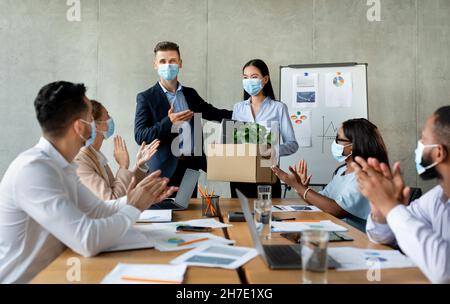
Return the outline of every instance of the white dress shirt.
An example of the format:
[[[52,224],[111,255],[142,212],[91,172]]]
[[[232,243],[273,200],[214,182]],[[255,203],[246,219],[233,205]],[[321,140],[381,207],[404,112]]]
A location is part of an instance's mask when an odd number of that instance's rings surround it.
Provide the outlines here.
[[[126,197],[106,203],[100,200],[81,184],[76,174],[75,165],[69,163],[45,138],[41,138],[37,145],[19,155],[8,168],[0,185],[0,283],[22,283],[30,280],[68,247],[80,254],[87,257],[92,256],[111,246],[126,233],[129,228],[135,223],[140,214],[139,210],[126,204]]]
[[[389,244],[394,245],[396,242],[406,255],[410,257],[428,278],[432,283],[450,283],[450,200],[445,195],[441,186],[437,186],[431,190],[408,206],[400,205],[391,210],[387,216],[387,224],[380,224],[373,221],[369,215],[366,229],[370,240],[377,243]]]

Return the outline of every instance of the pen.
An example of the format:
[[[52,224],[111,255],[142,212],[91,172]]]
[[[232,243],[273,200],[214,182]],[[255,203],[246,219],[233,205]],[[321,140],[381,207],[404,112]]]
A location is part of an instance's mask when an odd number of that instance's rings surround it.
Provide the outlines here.
[[[322,221],[320,220],[288,220],[286,221],[292,222],[307,223],[318,223]]]
[[[133,277],[123,276],[119,279],[126,281],[131,281],[147,283],[156,283],[175,284],[181,284],[181,282],[179,281],[163,280],[149,279],[139,278]]]
[[[181,243],[177,244],[177,246],[183,246],[199,242],[204,241],[210,239],[206,237],[204,238],[202,238],[194,240]]]
[[[284,210],[282,208],[276,205],[274,205],[274,207],[280,210]]]

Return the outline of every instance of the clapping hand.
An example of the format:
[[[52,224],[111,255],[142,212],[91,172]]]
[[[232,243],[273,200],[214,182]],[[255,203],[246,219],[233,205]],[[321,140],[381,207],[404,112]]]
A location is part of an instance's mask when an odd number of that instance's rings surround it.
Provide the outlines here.
[[[285,172],[278,167],[276,166],[272,166],[272,170],[276,175],[279,179],[291,187],[298,193],[302,193],[306,188],[300,181],[301,179],[297,172],[291,168],[290,169],[291,174],[289,174]]]
[[[124,169],[128,169],[129,167],[129,154],[125,142],[121,136],[118,135],[114,137],[114,157],[120,168]]]
[[[157,139],[156,138],[153,142],[148,145],[147,146],[145,140],[141,145],[138,151],[136,158],[136,163],[137,167],[142,168],[154,155],[157,151],[158,148],[161,142]]]
[[[395,163],[392,171],[387,164],[381,163],[377,160],[373,158],[369,158],[367,162],[362,157],[356,157],[354,162],[350,165],[354,168],[357,177],[358,185],[360,191],[369,201],[371,205],[372,213],[375,218],[379,218],[384,222],[388,212],[401,203],[407,204],[410,196],[410,187],[406,187],[402,177],[399,162]]]
[[[141,211],[148,209],[151,205],[159,202],[170,196],[173,193],[179,189],[176,187],[168,187],[167,185],[169,180],[166,178],[160,178],[161,171],[157,170],[146,177],[140,183],[136,184],[136,179],[137,178],[133,177],[127,191],[127,195],[128,203]]]
[[[307,164],[305,160],[300,160],[298,163],[298,169],[296,165],[293,166],[295,167],[289,166],[289,171],[297,177],[297,181],[303,185],[303,186],[308,187],[312,177],[312,175],[308,175],[307,168]]]

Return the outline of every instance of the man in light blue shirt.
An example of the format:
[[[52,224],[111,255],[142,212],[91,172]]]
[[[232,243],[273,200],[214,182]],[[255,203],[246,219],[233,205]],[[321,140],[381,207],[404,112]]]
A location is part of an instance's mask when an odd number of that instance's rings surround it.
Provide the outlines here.
[[[203,152],[203,131],[200,120],[193,119],[195,113],[201,113],[201,118],[211,121],[220,121],[231,118],[231,111],[216,108],[202,99],[195,89],[180,85],[178,78],[179,71],[183,67],[179,47],[175,42],[163,41],[156,45],[154,51],[155,55],[153,67],[159,76],[159,81],[150,88],[138,94],[136,102],[135,129],[135,140],[140,145],[144,142],[151,142],[156,139],[160,139],[160,145],[157,152],[148,163],[149,171],[162,170],[162,176],[170,178],[170,185],[179,186],[187,167],[196,170],[201,169],[207,172],[206,163],[206,158]],[[187,129],[188,124],[191,130],[190,136],[177,134]],[[172,143],[179,140],[179,145],[177,151],[172,151]],[[191,140],[191,147],[183,147],[183,140],[187,141]],[[195,133],[194,126],[198,129]],[[192,196],[197,196],[195,191]]]

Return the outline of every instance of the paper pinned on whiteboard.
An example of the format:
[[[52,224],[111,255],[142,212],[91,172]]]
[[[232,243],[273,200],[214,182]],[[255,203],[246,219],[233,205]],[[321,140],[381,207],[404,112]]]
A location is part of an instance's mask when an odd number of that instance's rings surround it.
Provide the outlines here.
[[[318,74],[305,72],[305,73],[294,75],[293,80],[293,108],[304,108],[317,107],[318,79]]]
[[[312,147],[312,140],[311,117],[311,111],[300,110],[291,114],[290,118],[293,125],[296,130],[296,137],[300,148],[301,147]]]
[[[327,73],[325,79],[325,91],[326,107],[351,107],[352,105],[353,93],[352,74],[349,72],[340,73],[342,72],[338,72],[334,73]]]

